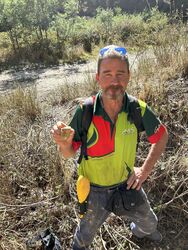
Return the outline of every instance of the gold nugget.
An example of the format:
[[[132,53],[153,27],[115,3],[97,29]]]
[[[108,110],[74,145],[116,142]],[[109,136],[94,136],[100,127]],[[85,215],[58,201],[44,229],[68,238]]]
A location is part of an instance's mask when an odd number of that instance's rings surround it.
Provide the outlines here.
[[[69,126],[65,126],[67,127],[61,128],[61,136],[63,140],[65,140],[70,136],[71,132],[71,127]]]

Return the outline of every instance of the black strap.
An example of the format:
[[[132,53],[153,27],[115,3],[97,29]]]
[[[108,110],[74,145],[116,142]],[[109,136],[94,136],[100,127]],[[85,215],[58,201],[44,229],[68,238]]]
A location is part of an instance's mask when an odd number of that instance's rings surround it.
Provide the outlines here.
[[[79,165],[81,162],[84,155],[84,157],[87,161],[88,160],[87,149],[87,133],[92,120],[93,114],[93,103],[94,105],[93,97],[90,97],[86,99],[83,104],[82,121],[81,142],[81,152],[78,161]]]
[[[81,141],[81,150],[80,155],[78,160],[78,164],[80,164],[82,160],[83,156],[84,156],[85,159],[88,160],[87,149],[87,133],[92,120],[93,114],[93,103],[94,105],[93,97],[90,97],[85,100],[83,105],[82,122]],[[129,122],[134,123],[137,129],[138,133],[137,144],[137,148],[140,141],[140,132],[144,131],[144,128],[142,122],[141,108],[137,99],[130,95],[129,96],[129,100],[130,100],[128,112],[128,118]]]

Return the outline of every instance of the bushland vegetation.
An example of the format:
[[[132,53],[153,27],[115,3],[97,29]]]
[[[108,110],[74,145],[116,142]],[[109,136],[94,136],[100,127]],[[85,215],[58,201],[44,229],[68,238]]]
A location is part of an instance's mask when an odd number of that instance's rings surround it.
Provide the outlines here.
[[[89,40],[95,32],[99,35],[99,45],[114,42],[137,48],[138,53],[142,55],[139,60],[137,67],[133,70],[128,92],[137,96],[144,100],[156,110],[162,120],[167,126],[169,133],[169,140],[165,154],[161,158],[144,186],[153,207],[159,218],[159,229],[163,235],[163,242],[157,246],[148,241],[138,241],[132,238],[128,223],[118,217],[111,216],[105,224],[101,227],[96,236],[91,249],[99,250],[128,249],[187,249],[188,227],[188,137],[188,58],[188,31],[186,26],[180,23],[174,24],[169,24],[169,18],[154,9],[154,14],[128,15],[112,11],[99,9],[96,17],[87,21],[86,28],[75,30],[75,35],[80,43],[73,45],[72,34],[65,39],[63,53],[69,55],[68,51],[75,51],[76,46],[80,46],[85,54],[81,38],[84,32],[88,32],[88,41],[94,54],[97,49],[95,40]],[[36,88],[18,88],[0,96],[0,169],[1,173],[0,182],[0,249],[9,250],[42,249],[41,242],[37,242],[31,246],[27,246],[26,242],[40,232],[47,228],[51,227],[61,241],[62,249],[71,249],[71,243],[76,225],[79,220],[75,186],[77,176],[75,163],[74,159],[66,160],[59,155],[56,147],[50,135],[50,130],[56,121],[60,120],[69,121],[78,103],[83,96],[88,96],[97,91],[97,85],[91,74],[88,74],[82,85],[71,84],[71,89],[66,82],[42,101],[38,98]],[[20,31],[16,50],[20,53],[20,58],[26,60],[25,52],[42,41],[48,41],[50,47],[57,38],[50,30],[42,30],[42,40],[37,37],[41,35],[38,28],[29,32],[31,40],[27,36],[29,44],[24,43],[23,37],[24,33]],[[139,145],[137,161],[137,166],[142,163],[149,149],[149,144],[143,134]],[[8,33],[4,32],[0,34],[5,36],[6,52],[1,59],[15,56],[10,45]],[[33,57],[37,61],[37,50]],[[70,24],[71,33],[75,26]],[[23,26],[15,28],[16,33]],[[40,47],[42,52],[44,47]]]
[[[72,1],[44,0],[37,0],[33,1],[21,0],[0,0],[0,65],[24,63],[36,63],[41,62],[47,64],[79,60],[78,59],[86,60],[95,47],[100,44],[120,42],[130,44],[131,48],[141,44],[148,45],[152,45],[154,40],[152,36],[157,36],[164,28],[169,26],[170,20],[165,13],[159,12],[156,8],[152,9],[148,12],[133,15],[127,14],[117,7],[113,9],[108,9],[97,8],[94,12],[93,17],[79,15],[83,9],[83,1],[71,0]],[[176,28],[180,29],[177,23]]]

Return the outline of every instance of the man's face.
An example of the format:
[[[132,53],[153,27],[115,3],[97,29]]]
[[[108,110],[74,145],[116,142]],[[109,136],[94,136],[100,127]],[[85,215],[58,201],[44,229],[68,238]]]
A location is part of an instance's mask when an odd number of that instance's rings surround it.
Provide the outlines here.
[[[108,98],[108,99],[117,100],[121,98],[123,96],[127,86],[130,76],[126,62],[118,58],[106,58],[104,59],[103,59],[100,65],[100,68],[99,73],[96,74],[96,79],[98,82],[102,90],[102,95]]]

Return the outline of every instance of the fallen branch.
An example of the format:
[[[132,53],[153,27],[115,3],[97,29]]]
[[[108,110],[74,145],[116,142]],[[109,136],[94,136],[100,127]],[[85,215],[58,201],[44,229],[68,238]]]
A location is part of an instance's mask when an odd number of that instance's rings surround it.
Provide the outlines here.
[[[21,205],[14,204],[10,204],[0,203],[0,210],[2,209],[6,209],[8,207],[15,208],[19,208],[34,207],[44,205],[48,205],[50,201],[52,201],[60,197],[59,195],[54,197],[53,197],[47,200],[40,201],[35,203],[27,204],[19,204]]]

